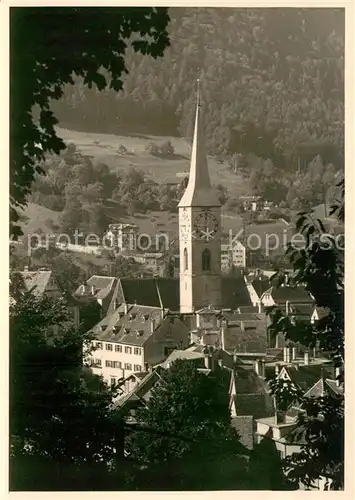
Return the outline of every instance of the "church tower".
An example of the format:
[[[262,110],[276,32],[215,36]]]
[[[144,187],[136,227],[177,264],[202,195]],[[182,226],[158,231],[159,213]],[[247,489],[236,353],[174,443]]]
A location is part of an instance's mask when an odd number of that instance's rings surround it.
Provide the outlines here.
[[[180,277],[180,313],[191,313],[205,306],[210,305],[217,307],[221,307],[221,205],[216,192],[211,186],[208,169],[207,158],[204,146],[203,128],[199,85],[198,81],[197,104],[190,169],[189,182],[178,206],[179,214]]]

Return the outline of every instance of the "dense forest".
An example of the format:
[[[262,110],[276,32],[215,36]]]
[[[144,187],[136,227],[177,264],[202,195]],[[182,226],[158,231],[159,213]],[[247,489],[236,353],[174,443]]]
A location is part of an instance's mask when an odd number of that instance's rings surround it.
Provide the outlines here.
[[[178,135],[189,138],[191,132],[197,76],[201,77],[209,152],[217,155],[254,153],[259,157],[270,158],[277,167],[284,168],[294,165],[301,169],[319,153],[325,163],[333,163],[338,168],[342,168],[344,136],[344,13],[342,9],[295,9],[279,8],[257,9],[201,8],[173,8],[168,10],[171,17],[170,30],[171,47],[165,50],[164,57],[156,60],[128,50],[126,56],[129,73],[125,78],[123,92],[117,93],[112,90],[99,91],[94,87],[88,90],[79,79],[75,86],[67,86],[63,99],[53,102],[53,108],[63,127],[86,131],[118,133],[143,132],[159,135]]]
[[[166,49],[162,58],[154,59],[127,49],[126,59],[129,72],[124,78],[123,92],[106,89],[89,88],[78,78],[75,85],[66,85],[63,98],[51,104],[61,126],[74,130],[125,135],[140,133],[180,136],[191,139],[197,76],[201,78],[208,152],[218,160],[229,163],[230,169],[245,178],[248,191],[275,203],[288,217],[288,210],[308,209],[324,203],[329,208],[339,194],[335,186],[342,176],[344,159],[344,16],[342,9],[287,9],[169,8],[171,46]],[[47,173],[46,177],[39,176],[33,186],[31,201],[62,213],[60,229],[66,231],[78,226],[102,232],[109,222],[107,208],[103,202],[109,200],[121,208],[122,216],[156,210],[175,211],[184,186],[173,188],[146,181],[144,172],[111,171],[105,164],[94,165],[71,145],[59,157],[49,157],[42,167]],[[217,186],[220,191],[222,204],[235,212],[239,202],[234,193]],[[155,151],[157,145],[151,142],[148,154],[167,158],[175,153],[167,140],[162,151]]]

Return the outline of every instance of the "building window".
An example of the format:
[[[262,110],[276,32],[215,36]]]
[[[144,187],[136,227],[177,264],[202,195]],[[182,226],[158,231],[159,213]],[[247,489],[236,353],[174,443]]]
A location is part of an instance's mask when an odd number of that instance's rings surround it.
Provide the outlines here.
[[[101,367],[102,366],[102,362],[101,359],[95,359],[93,364],[98,367]]]
[[[113,345],[108,343],[106,345],[106,350],[111,351],[113,350]]]
[[[102,350],[103,346],[101,342],[96,342],[96,346],[95,346],[97,350]]]
[[[128,354],[132,354],[132,348],[127,346],[125,348],[125,353]]]
[[[134,354],[136,355],[140,355],[141,353],[141,349],[139,348],[134,348]]]
[[[115,368],[120,368],[122,367],[122,363],[119,361],[112,361],[112,367]]]
[[[122,352],[122,346],[120,345],[115,345],[115,351],[118,352]]]
[[[183,252],[184,264],[184,271],[187,271],[188,269],[188,253],[186,248],[185,247]]]
[[[110,382],[111,386],[114,386],[116,383],[116,379],[113,377],[111,377]]]
[[[106,360],[105,362],[105,366],[108,367],[112,367],[112,362],[110,360]]]
[[[141,367],[140,365],[134,365],[134,371],[136,372],[140,372],[142,368]]]
[[[125,363],[124,365],[124,369],[127,370],[132,370],[132,364],[128,363]]]
[[[209,249],[204,249],[202,253],[202,270],[205,271],[210,271],[211,269],[211,253]]]

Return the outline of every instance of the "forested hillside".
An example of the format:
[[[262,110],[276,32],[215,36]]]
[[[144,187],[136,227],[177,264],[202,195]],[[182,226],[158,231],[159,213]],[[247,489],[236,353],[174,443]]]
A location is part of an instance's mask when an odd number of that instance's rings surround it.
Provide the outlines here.
[[[219,154],[232,153],[253,154],[270,159],[276,164],[301,165],[304,157],[307,165],[318,153],[326,163],[331,162],[338,168],[342,166],[344,105],[343,100],[344,68],[344,15],[342,9],[286,9],[172,8],[170,29],[171,47],[166,50],[163,58],[155,60],[132,52],[126,55],[129,74],[125,77],[124,92],[102,91],[85,88],[82,83],[66,88],[65,98],[52,104],[61,124],[67,128],[96,132],[125,133],[140,132],[187,136],[191,134],[197,74],[201,76],[206,120],[206,131],[210,153]]]

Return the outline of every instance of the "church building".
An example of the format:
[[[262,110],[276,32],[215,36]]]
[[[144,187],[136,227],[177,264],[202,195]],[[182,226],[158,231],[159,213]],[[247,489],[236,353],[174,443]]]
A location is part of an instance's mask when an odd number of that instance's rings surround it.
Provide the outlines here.
[[[221,276],[221,241],[222,237],[221,222],[221,204],[218,198],[216,190],[212,188],[209,175],[206,151],[204,146],[203,121],[200,92],[198,86],[197,105],[192,150],[189,181],[185,191],[178,205],[179,215],[180,276],[180,313],[185,314],[193,313],[197,310],[208,305],[218,308],[222,307]]]

